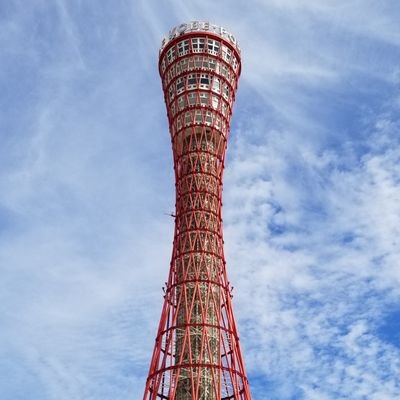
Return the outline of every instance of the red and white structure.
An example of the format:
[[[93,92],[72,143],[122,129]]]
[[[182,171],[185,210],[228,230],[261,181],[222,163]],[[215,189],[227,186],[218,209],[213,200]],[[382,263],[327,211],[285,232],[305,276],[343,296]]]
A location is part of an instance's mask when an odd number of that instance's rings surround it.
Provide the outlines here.
[[[238,334],[233,312],[231,288],[227,276],[223,246],[222,215],[222,178],[231,116],[241,68],[240,50],[234,36],[221,27],[205,22],[194,22],[173,28],[160,49],[159,70],[162,81],[172,143],[176,184],[176,201],[175,228],[172,257],[161,317],[143,400],[250,400],[251,396],[240,347]]]

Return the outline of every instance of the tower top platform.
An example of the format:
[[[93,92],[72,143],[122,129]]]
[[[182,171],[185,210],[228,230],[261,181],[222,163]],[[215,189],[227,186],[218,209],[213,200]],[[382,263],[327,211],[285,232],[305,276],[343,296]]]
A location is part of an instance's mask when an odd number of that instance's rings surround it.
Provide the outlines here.
[[[238,52],[240,55],[240,48],[236,39],[234,35],[226,30],[226,29],[219,25],[213,24],[207,21],[194,21],[187,23],[183,23],[175,27],[170,30],[168,36],[163,39],[160,49],[160,55],[167,45],[175,39],[186,34],[191,33],[199,33],[215,35],[225,40],[233,46]]]

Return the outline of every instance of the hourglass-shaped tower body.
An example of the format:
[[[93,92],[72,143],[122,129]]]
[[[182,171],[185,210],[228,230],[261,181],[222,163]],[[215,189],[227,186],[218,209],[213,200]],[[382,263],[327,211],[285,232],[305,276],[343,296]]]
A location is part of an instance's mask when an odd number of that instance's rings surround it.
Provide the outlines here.
[[[159,70],[161,76],[172,142],[176,187],[175,229],[170,272],[165,292],[163,308],[143,400],[167,399],[172,400],[250,400],[251,397],[240,348],[238,334],[233,313],[231,288],[227,277],[223,246],[222,215],[222,179],[231,115],[241,69],[240,50],[234,36],[221,27],[205,22],[194,22],[173,28],[160,49]]]

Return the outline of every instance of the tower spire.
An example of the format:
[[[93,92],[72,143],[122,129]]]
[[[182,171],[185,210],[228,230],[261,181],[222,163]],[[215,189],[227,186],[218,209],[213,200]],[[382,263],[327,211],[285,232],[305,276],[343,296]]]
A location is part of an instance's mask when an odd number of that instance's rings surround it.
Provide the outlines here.
[[[234,36],[223,28],[206,22],[195,21],[188,24],[182,24],[171,30],[168,38],[164,39],[160,51],[159,65],[168,117],[172,144],[176,185],[175,231],[169,277],[165,290],[163,307],[143,400],[252,400],[240,348],[238,334],[232,308],[230,283],[227,278],[223,244],[222,217],[222,177],[231,115],[241,68],[240,49]]]

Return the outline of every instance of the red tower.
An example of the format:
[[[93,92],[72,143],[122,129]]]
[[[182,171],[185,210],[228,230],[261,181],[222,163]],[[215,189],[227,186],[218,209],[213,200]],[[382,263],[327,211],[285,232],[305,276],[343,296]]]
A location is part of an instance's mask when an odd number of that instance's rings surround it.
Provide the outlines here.
[[[251,396],[241,353],[238,334],[232,308],[232,292],[227,277],[223,246],[222,215],[222,178],[231,114],[241,68],[240,50],[234,36],[221,27],[205,22],[193,22],[175,27],[163,42],[160,50],[159,69],[162,81],[172,143],[176,184],[176,206],[174,239],[170,272],[164,298],[164,303],[143,400],[250,400]]]

